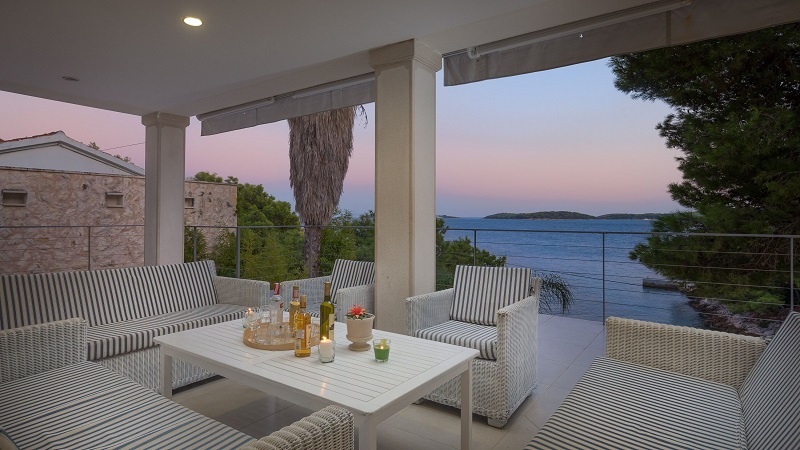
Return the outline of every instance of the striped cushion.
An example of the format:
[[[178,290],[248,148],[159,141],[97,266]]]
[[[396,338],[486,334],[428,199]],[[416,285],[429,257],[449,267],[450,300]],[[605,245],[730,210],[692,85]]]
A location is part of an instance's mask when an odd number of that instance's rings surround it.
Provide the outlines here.
[[[475,349],[480,352],[479,358],[490,360],[496,360],[495,348],[497,340],[497,328],[493,326],[486,326],[457,321],[447,321],[443,323],[429,328],[418,330],[414,333],[415,337],[451,344]]]
[[[88,360],[95,360],[142,349],[152,347],[154,337],[223,322],[242,318],[245,307],[238,305],[219,304],[206,306],[129,321],[109,324],[88,328],[87,335]]]
[[[367,261],[356,261],[336,259],[331,275],[331,293],[332,301],[335,302],[335,297],[338,289],[357,286],[372,284],[374,283],[374,263]]]
[[[215,272],[213,260],[194,263],[101,270],[0,276],[0,329],[7,329],[76,317],[83,318],[88,321],[90,327],[168,313],[190,308],[215,304],[217,300],[213,282]]]
[[[741,387],[740,393],[747,432],[749,448],[757,450],[766,449],[800,448],[800,376],[800,313],[791,313],[784,322],[776,335],[767,346]]]
[[[0,424],[21,449],[164,449],[168,448],[203,449],[234,449],[253,441],[251,437],[192,411],[92,362],[83,362],[0,385]]]
[[[595,449],[599,448],[634,449],[747,449],[740,402],[736,390],[731,386],[653,368],[601,357],[596,359],[579,382],[542,429],[525,449]]]
[[[521,300],[529,296],[531,277],[531,272],[529,268],[515,268],[456,266],[454,278],[454,299],[450,313],[450,319],[483,325],[497,326],[496,314],[499,309]]]

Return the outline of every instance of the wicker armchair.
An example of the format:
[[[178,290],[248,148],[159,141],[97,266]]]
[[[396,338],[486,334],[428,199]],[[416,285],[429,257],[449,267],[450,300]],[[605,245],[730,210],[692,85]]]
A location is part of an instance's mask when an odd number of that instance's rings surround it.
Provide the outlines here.
[[[331,300],[336,305],[337,313],[337,320],[342,320],[343,314],[354,306],[361,305],[369,311],[374,313],[374,263],[366,261],[356,261],[337,259],[334,263],[331,275],[327,276],[306,279],[285,281],[281,283],[281,291],[284,297],[291,296],[292,285],[299,285],[301,294],[307,296],[307,311],[317,317],[319,313],[319,307],[323,300],[324,288],[324,282],[331,281]],[[289,305],[287,301],[284,306],[288,310]]]
[[[530,269],[457,266],[453,288],[406,299],[408,335],[478,349],[481,355],[473,361],[473,408],[475,413],[487,417],[489,425],[502,428],[517,408],[537,385],[538,304],[541,282],[540,278],[532,278]],[[457,377],[428,394],[425,399],[460,408],[460,377]]]

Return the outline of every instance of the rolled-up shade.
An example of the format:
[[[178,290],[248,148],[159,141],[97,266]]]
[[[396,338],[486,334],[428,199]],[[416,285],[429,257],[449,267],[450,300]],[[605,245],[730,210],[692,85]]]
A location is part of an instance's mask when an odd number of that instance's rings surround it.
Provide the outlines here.
[[[638,52],[743,33],[782,24],[800,21],[800,0],[695,0],[691,5],[680,7],[676,9],[597,28],[582,30],[565,36],[561,33],[552,39],[536,39],[538,42],[480,55],[476,58],[471,58],[466,50],[444,56],[444,85],[449,86],[546,70],[626,53]],[[537,35],[546,36],[547,29]]]
[[[278,121],[290,118],[331,110],[374,102],[375,98],[374,73],[301,91],[280,95],[275,97],[204,114],[196,116],[202,122],[201,135],[211,135]]]

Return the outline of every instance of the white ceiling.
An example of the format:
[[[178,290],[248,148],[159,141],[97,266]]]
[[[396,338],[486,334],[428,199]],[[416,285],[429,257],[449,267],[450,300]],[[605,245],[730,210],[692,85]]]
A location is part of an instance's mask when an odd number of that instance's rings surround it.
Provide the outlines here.
[[[441,54],[653,1],[649,0],[305,0],[280,1],[254,0],[139,0],[122,2],[103,0],[0,0],[0,90],[138,115],[157,111],[190,116],[369,72],[368,50],[409,39],[419,39]],[[203,27],[193,28],[181,24],[182,16],[197,16],[205,20]],[[64,76],[79,78],[80,82],[63,81]]]

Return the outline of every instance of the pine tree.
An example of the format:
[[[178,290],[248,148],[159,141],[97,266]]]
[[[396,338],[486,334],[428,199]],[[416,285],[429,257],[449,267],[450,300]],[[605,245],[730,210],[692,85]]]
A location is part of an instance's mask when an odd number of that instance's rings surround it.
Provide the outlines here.
[[[764,234],[800,234],[800,24],[795,23],[740,35],[612,58],[610,65],[616,77],[615,86],[636,99],[665,101],[675,111],[656,127],[668,146],[684,153],[678,160],[684,181],[668,186],[672,198],[690,211],[672,214],[655,221],[653,231]],[[783,303],[789,295],[788,239],[714,238],[679,236],[654,236],[634,250],[631,256],[667,277],[691,281],[693,295],[726,299],[738,310],[763,309],[758,303]],[[741,286],[725,286],[733,282]]]

